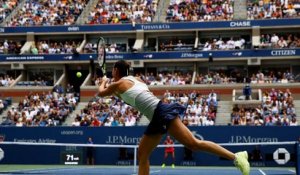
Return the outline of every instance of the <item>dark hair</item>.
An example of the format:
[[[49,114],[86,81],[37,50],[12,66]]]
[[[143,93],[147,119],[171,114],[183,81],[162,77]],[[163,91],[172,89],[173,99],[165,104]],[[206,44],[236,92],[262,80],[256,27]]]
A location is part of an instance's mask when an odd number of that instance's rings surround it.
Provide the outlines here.
[[[128,63],[124,60],[120,60],[118,61],[114,64],[114,68],[117,68],[119,71],[119,76],[124,77],[124,76],[128,76],[130,67],[129,63]]]

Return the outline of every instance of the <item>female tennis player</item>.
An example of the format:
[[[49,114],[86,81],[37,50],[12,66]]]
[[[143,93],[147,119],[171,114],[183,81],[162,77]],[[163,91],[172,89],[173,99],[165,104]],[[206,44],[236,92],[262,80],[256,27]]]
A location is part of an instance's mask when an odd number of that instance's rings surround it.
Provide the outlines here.
[[[99,96],[108,96],[113,95],[117,96],[130,105],[138,110],[150,120],[150,122],[144,133],[139,145],[138,153],[139,165],[138,175],[149,175],[150,164],[149,159],[151,153],[155,147],[159,144],[163,134],[168,133],[178,141],[193,151],[203,151],[211,153],[233,161],[237,168],[241,171],[243,175],[249,175],[250,168],[248,160],[248,155],[246,151],[237,153],[235,154],[215,143],[210,141],[205,141],[196,139],[187,127],[182,122],[179,116],[184,113],[185,109],[186,108],[177,103],[167,104],[164,103],[150,92],[146,84],[139,78],[131,76],[129,74],[130,65],[125,60],[118,60],[113,67],[112,74],[114,81],[108,85],[108,80],[105,76],[99,86]]]

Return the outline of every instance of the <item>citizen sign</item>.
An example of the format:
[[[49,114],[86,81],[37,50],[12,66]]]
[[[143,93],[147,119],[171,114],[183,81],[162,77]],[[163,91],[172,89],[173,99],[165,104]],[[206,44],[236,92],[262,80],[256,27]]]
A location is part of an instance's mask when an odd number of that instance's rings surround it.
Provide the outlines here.
[[[296,55],[296,50],[272,50],[271,53],[272,56],[287,56]]]

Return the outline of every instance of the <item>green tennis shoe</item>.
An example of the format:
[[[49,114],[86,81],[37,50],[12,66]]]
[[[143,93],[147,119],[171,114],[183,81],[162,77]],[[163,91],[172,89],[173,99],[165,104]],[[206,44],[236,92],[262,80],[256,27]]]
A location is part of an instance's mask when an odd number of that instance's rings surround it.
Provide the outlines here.
[[[237,168],[241,171],[243,175],[249,175],[250,171],[250,166],[248,160],[248,153],[245,151],[241,152],[239,152],[235,154],[235,158],[234,163]]]

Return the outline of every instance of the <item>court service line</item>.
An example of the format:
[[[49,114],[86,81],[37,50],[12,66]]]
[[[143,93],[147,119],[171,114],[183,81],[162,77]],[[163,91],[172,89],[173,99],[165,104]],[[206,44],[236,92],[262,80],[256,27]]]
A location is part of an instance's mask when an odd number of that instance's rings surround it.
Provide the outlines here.
[[[150,171],[150,174],[154,173],[158,173],[162,170],[157,170],[153,171]]]
[[[289,169],[290,172],[295,173],[297,172],[294,170]]]
[[[258,168],[259,172],[263,175],[267,175],[266,174],[263,170],[259,169]]]

